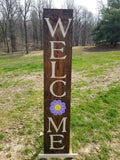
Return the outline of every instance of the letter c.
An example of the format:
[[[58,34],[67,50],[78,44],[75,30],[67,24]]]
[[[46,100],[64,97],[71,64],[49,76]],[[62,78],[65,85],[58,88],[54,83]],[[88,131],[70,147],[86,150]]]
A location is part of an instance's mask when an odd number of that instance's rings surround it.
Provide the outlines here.
[[[55,94],[53,91],[54,84],[58,82],[62,82],[65,86],[66,84],[66,82],[62,80],[57,80],[53,82],[50,86],[50,91],[53,96],[58,97],[64,97],[66,94],[66,92],[65,92],[61,95],[60,96]]]

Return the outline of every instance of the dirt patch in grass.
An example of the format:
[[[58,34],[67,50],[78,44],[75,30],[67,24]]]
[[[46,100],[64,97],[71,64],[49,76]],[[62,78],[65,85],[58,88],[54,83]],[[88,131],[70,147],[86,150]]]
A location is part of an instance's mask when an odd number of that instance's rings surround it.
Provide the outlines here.
[[[15,81],[21,80],[22,81],[32,81],[32,86],[31,85],[30,88],[37,90],[35,89],[39,90],[43,89],[43,72],[33,72],[28,75],[19,76],[14,78]]]
[[[43,115],[41,108],[37,107],[32,107],[27,110],[23,111],[19,111],[11,113],[12,119],[6,116],[4,120],[3,118],[4,124],[0,129],[0,133],[4,133],[5,137],[3,141],[1,142],[0,147],[4,147],[3,148],[0,152],[0,160],[8,160],[6,159],[17,160],[24,159],[24,156],[26,155],[27,156],[24,151],[26,148],[26,153],[27,151],[26,147],[27,148],[32,148],[32,150],[29,154],[29,157],[33,155],[35,152],[36,147],[35,140],[36,137],[40,138],[40,133],[43,131],[42,116],[39,115],[41,114]],[[27,158],[25,158],[25,159],[29,159]],[[6,122],[6,126],[5,124]],[[40,143],[42,143],[41,141]],[[29,152],[29,149],[28,150]]]
[[[118,65],[118,66],[113,69],[114,70],[108,69],[108,70],[106,75],[99,76],[95,77],[85,77],[84,75],[84,71],[80,72],[72,72],[72,84],[79,83],[80,83],[81,80],[85,81],[87,84],[88,85],[79,88],[79,86],[77,89],[87,90],[88,89],[96,89],[94,88],[100,87],[101,89],[101,86],[103,90],[106,90],[108,87],[107,86],[114,82],[119,82],[120,80],[120,65]]]
[[[13,138],[12,138],[10,142],[9,142],[4,145],[4,149],[0,152],[0,160],[6,160],[10,159],[13,160],[17,160],[22,158],[21,152],[24,147],[25,146],[21,143],[18,142],[22,140],[18,140],[20,139],[15,137]]]
[[[32,56],[38,56],[43,54],[43,50],[38,50],[40,51],[32,51],[28,53],[30,54],[24,55],[25,57]]]
[[[0,88],[0,98],[1,100],[0,105],[0,109],[12,109],[14,106],[13,100],[14,96],[16,93],[20,93],[24,91],[26,91],[30,89],[35,90],[42,90],[43,88],[43,73],[30,73],[30,75],[28,75],[20,76],[8,79],[3,80],[3,82],[5,81],[9,81],[11,80],[15,82],[18,82],[19,81],[24,83],[17,85],[12,85],[7,88]],[[26,83],[27,81],[28,83],[28,84]]]
[[[98,144],[90,143],[92,144],[87,144],[86,147],[80,149],[79,152],[79,157],[83,158],[84,157],[85,159],[86,155],[88,156],[89,155],[90,156],[94,154],[96,154],[100,152],[100,145]]]
[[[118,160],[120,156],[120,139],[116,138],[114,138],[111,142],[107,142],[108,147],[112,148],[111,149],[109,155],[110,153],[110,159],[108,160],[114,160],[112,159],[117,160]],[[115,159],[115,157],[116,157],[116,158]]]
[[[83,51],[88,52],[98,52],[96,53],[102,52],[115,51],[119,51],[120,49],[120,45],[119,45],[115,48],[108,46],[98,46],[100,47],[89,46],[83,47]]]

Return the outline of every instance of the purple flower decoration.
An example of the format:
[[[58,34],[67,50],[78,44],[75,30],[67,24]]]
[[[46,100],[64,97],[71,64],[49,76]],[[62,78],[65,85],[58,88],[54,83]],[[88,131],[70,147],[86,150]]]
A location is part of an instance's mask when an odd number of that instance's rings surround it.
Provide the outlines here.
[[[65,102],[63,102],[60,100],[54,100],[50,103],[50,107],[49,108],[51,113],[53,113],[55,115],[63,115],[61,114],[65,113],[66,106]]]

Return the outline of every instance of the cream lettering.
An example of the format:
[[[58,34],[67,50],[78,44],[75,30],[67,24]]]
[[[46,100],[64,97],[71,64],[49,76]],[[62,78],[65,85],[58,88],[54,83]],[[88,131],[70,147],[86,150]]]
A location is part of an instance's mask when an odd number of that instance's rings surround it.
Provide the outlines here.
[[[65,38],[66,35],[68,31],[70,24],[72,20],[72,19],[69,18],[68,20],[68,24],[66,29],[65,31],[62,23],[61,20],[61,18],[59,18],[57,23],[54,29],[53,28],[50,22],[50,19],[49,18],[45,18],[46,21],[50,32],[52,37],[54,37],[56,31],[58,26],[60,27],[63,37]]]
[[[57,133],[60,130],[61,126],[63,127],[63,129],[62,132],[66,132],[66,120],[67,120],[67,117],[64,117],[61,121],[58,127],[55,124],[53,120],[51,117],[48,117],[49,120],[49,130],[47,132],[53,132],[51,131],[51,123]],[[62,125],[63,124],[63,125]]]
[[[51,142],[50,146],[50,150],[53,150],[51,149],[56,150],[63,150],[65,146],[64,146],[57,148],[54,147],[54,143],[57,143],[62,144],[62,140],[54,140],[54,137],[64,138],[64,135],[58,134],[54,134],[56,135],[50,135],[50,142]]]
[[[63,48],[59,49],[55,49],[54,46],[55,43],[60,44],[64,44],[64,47],[66,45],[64,41],[50,41],[51,45],[51,55],[50,59],[65,59],[66,57],[67,56],[61,57],[55,57],[54,55],[54,51],[59,51],[63,52]]]
[[[53,96],[58,97],[63,97],[67,94],[66,93],[65,91],[62,95],[56,95],[53,90],[54,85],[59,82],[64,83],[62,84],[66,85],[66,82],[62,80],[57,80],[53,82],[50,86],[50,91]]]

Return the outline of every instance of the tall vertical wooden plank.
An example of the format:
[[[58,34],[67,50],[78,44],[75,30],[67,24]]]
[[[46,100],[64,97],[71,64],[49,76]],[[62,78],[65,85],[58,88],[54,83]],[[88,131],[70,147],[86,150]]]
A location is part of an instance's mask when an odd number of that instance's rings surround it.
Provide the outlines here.
[[[70,117],[71,83],[71,70],[72,48],[72,31],[73,11],[71,10],[48,9],[44,9],[44,16],[43,14],[44,22],[44,26],[43,24],[44,30],[44,152],[49,154],[50,153],[69,153],[70,133]]]

